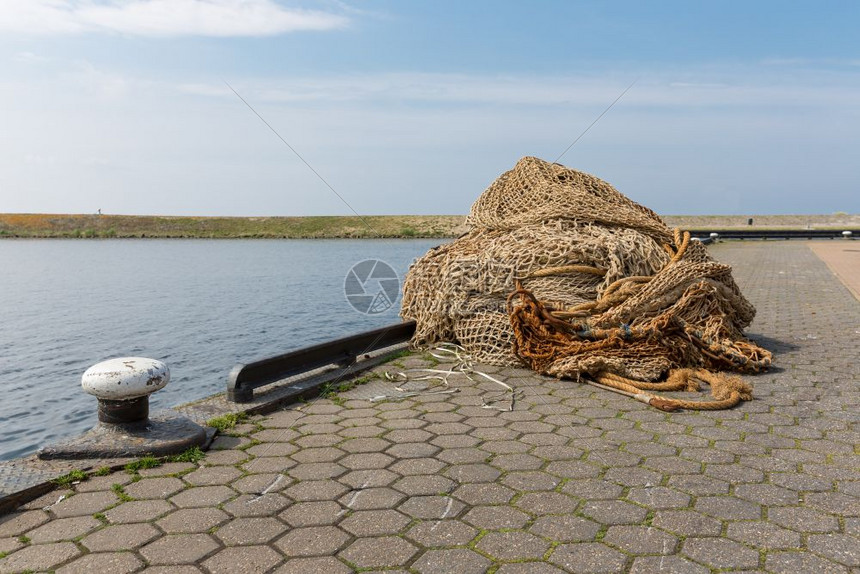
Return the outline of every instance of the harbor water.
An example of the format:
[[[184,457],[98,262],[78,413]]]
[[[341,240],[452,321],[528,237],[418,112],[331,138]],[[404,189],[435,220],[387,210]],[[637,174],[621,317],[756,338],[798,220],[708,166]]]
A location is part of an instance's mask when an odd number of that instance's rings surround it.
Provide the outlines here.
[[[171,383],[152,397],[151,409],[170,407],[223,391],[231,366],[399,321],[399,300],[386,310],[376,304],[373,314],[356,311],[344,295],[344,280],[353,264],[370,258],[388,263],[401,279],[412,261],[441,240],[6,240],[0,241],[0,388],[5,392],[0,407],[0,461],[26,455],[49,442],[79,434],[96,422],[96,399],[81,392],[80,376],[90,365],[117,356],[141,356],[159,359],[170,365]],[[368,294],[379,286],[367,284]]]

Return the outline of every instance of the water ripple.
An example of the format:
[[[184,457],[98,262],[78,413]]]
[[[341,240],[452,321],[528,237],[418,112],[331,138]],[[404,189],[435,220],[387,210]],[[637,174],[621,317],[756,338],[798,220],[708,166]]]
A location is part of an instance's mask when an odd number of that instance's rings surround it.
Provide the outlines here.
[[[396,308],[375,316],[360,315],[349,306],[342,292],[344,275],[355,262],[376,257],[390,263],[402,277],[412,260],[439,242],[430,240],[334,240],[312,241],[288,240],[112,240],[106,241],[4,240],[0,242],[0,372],[0,384],[7,393],[0,405],[0,460],[29,454],[46,443],[84,432],[95,423],[96,400],[80,391],[80,375],[92,364],[115,356],[142,355],[164,360],[171,368],[171,384],[152,397],[152,409],[164,408],[222,391],[232,365],[398,321]]]

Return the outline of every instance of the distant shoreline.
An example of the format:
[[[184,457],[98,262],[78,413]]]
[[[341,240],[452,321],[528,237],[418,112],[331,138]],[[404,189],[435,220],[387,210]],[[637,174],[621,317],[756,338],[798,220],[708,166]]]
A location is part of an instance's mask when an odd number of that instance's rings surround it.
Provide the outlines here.
[[[279,217],[215,217],[72,214],[0,214],[0,238],[159,238],[246,239],[403,238],[454,238],[466,232],[465,216],[447,215],[335,216]],[[843,229],[860,227],[860,215],[838,213],[830,215],[673,216],[663,216],[668,226],[686,229]],[[753,225],[747,225],[751,217]]]

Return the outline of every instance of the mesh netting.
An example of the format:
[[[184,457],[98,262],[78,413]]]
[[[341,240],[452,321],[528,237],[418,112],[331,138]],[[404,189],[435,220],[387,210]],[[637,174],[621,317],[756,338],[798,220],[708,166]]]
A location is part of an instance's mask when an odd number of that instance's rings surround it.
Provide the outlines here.
[[[453,242],[431,250],[413,264],[405,280],[401,316],[416,321],[415,347],[446,341],[460,343],[477,361],[497,365],[526,365],[543,374],[578,379],[584,374],[611,386],[610,376],[623,377],[626,384],[658,380],[678,368],[703,368],[711,370],[759,371],[770,365],[771,354],[746,340],[742,333],[756,314],[733,280],[730,267],[713,260],[701,243],[689,240],[689,235],[670,230],[654,212],[630,200],[609,184],[593,176],[527,156],[500,177],[476,200],[467,219],[471,231]],[[709,380],[688,374],[683,377],[685,390],[696,386],[688,379]]]

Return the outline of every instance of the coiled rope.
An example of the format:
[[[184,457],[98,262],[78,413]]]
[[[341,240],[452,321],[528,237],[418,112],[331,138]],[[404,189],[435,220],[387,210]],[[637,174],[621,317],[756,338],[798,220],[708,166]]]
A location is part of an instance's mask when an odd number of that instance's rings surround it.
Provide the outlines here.
[[[606,327],[592,325],[589,319],[616,307],[640,291],[661,273],[682,260],[690,243],[690,233],[675,229],[673,233],[674,246],[665,244],[670,260],[663,269],[655,275],[625,277],[610,284],[599,299],[562,310],[555,310],[540,301],[517,280],[515,290],[507,297],[508,311],[514,334],[514,354],[540,372],[546,372],[546,366],[563,357],[609,350],[629,350],[663,356],[676,365],[688,365],[701,356],[714,371],[703,368],[676,368],[669,371],[667,379],[662,382],[639,381],[605,370],[594,371],[588,384],[618,392],[665,411],[681,409],[714,410],[730,408],[741,402],[752,398],[752,387],[738,377],[715,371],[723,368],[743,372],[759,372],[770,367],[772,354],[749,341],[713,340],[672,312],[671,307],[658,315],[637,325],[622,324]],[[705,401],[682,400],[658,395],[651,391],[699,391],[701,382],[709,385],[713,400]],[[530,276],[544,276],[572,271],[599,274],[601,269],[585,266],[569,266],[565,268],[548,268]],[[699,289],[701,283],[692,286]],[[517,298],[520,305],[514,307]]]

